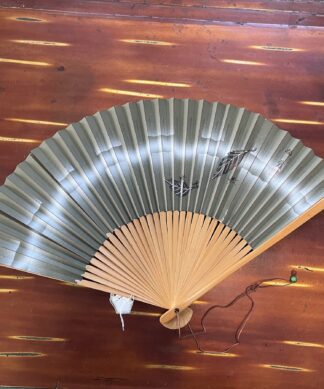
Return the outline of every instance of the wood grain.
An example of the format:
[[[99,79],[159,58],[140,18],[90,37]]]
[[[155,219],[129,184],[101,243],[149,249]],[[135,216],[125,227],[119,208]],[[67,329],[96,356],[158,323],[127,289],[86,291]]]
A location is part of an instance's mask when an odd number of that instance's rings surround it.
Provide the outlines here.
[[[133,92],[157,94],[167,97],[201,98],[243,106],[270,119],[280,118],[324,122],[323,106],[302,105],[300,101],[323,102],[323,66],[324,60],[323,3],[315,1],[207,1],[192,0],[184,1],[151,0],[135,6],[129,2],[89,1],[14,1],[2,0],[0,6],[0,58],[48,62],[47,67],[0,62],[0,137],[44,140],[62,127],[9,121],[5,118],[17,118],[70,123],[96,111],[142,97],[100,92],[103,87]],[[0,327],[1,351],[41,352],[47,355],[41,358],[0,357],[0,385],[46,387],[53,388],[58,380],[62,388],[77,389],[114,388],[201,388],[203,382],[205,388],[323,388],[323,348],[295,346],[281,343],[285,340],[324,344],[323,323],[323,272],[306,270],[311,267],[323,269],[324,257],[323,242],[324,216],[319,215],[262,255],[228,278],[201,299],[205,304],[194,305],[193,327],[197,329],[200,316],[210,304],[225,304],[257,279],[279,276],[289,276],[292,265],[297,266],[300,287],[266,289],[255,294],[256,309],[242,337],[242,345],[233,351],[236,357],[204,356],[193,353],[195,345],[190,339],[178,341],[174,333],[163,328],[154,314],[161,314],[162,310],[136,302],[134,309],[139,314],[126,316],[126,332],[121,332],[119,320],[109,305],[107,295],[99,291],[69,286],[39,277],[28,279],[0,278],[0,288],[17,291],[0,293],[1,305]],[[222,350],[232,342],[235,328],[246,312],[247,306],[245,302],[226,312],[215,312],[206,323],[208,334],[200,339],[206,348]],[[8,142],[0,140],[0,181],[4,183],[5,178],[37,143]],[[295,123],[277,123],[280,127],[288,130],[318,154],[324,156],[324,126]],[[190,84],[188,88],[128,83],[128,79],[183,83]],[[65,338],[66,342],[41,342],[8,338],[17,335]],[[312,372],[297,372],[263,368],[264,364],[304,367]],[[32,40],[69,43],[69,46],[46,46],[12,42],[15,40]],[[264,63],[259,66],[224,63],[223,58]],[[187,371],[166,369],[164,365],[193,367]],[[16,271],[1,268],[1,275],[24,275]],[[153,248],[142,245],[137,249],[147,256]],[[277,51],[272,48],[294,48],[302,51]],[[33,18],[41,21],[16,20],[16,18]],[[147,364],[153,364],[160,369],[147,369]],[[184,230],[179,218],[179,235]],[[250,46],[260,46],[265,49],[255,49]]]

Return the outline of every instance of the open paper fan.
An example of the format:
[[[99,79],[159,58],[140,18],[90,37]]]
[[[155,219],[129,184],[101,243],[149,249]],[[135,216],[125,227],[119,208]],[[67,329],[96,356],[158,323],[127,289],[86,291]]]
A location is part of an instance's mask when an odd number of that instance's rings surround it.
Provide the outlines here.
[[[15,170],[0,189],[0,263],[10,267],[66,281],[77,281],[82,285],[136,299],[168,310],[160,319],[161,323],[170,328],[175,328],[175,311],[180,311],[180,325],[185,325],[191,317],[190,304],[222,280],[323,209],[324,185],[324,162],[298,140],[258,114],[230,105],[202,101],[169,99],[165,100],[147,100],[116,107],[97,113],[69,126],[41,144]]]

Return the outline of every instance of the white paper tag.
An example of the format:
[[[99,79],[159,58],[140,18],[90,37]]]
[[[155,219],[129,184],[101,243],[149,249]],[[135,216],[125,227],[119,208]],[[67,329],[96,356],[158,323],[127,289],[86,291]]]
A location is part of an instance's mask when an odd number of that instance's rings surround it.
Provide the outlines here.
[[[131,297],[125,297],[110,293],[110,302],[114,308],[117,314],[128,314],[131,312],[133,305],[134,299]]]
[[[133,306],[134,298],[132,297],[125,297],[110,293],[110,302],[114,308],[117,315],[118,314],[119,314],[123,332],[125,329],[124,321],[122,315],[131,313],[132,308]]]

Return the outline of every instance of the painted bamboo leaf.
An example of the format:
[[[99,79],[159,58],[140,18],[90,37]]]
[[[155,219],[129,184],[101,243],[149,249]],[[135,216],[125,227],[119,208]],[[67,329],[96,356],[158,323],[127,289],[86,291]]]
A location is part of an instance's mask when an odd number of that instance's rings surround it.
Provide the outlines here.
[[[289,159],[292,156],[293,152],[289,149],[284,150],[285,154],[281,160],[280,159],[276,165],[277,174],[278,173],[280,173],[283,169],[284,167],[287,163]]]
[[[212,179],[214,179],[221,176],[226,174],[230,171],[239,166],[245,155],[251,152],[253,152],[257,150],[255,149],[251,149],[249,150],[233,150],[229,152],[226,156],[222,158],[217,167],[216,172],[212,177]]]
[[[170,180],[165,179],[165,181],[168,185],[171,190],[178,196],[183,197],[187,195],[192,189],[196,189],[198,188],[198,184],[197,182],[190,186],[185,182],[184,177],[180,177],[180,179],[178,180],[174,180],[170,179]]]

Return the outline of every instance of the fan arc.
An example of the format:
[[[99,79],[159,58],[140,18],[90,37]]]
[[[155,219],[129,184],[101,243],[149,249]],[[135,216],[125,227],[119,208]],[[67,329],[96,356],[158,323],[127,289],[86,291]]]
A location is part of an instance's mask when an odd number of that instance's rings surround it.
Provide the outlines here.
[[[234,106],[200,100],[158,99],[130,103],[99,112],[67,127],[42,143],[21,163],[0,188],[0,264],[33,273],[61,280],[78,283],[91,288],[127,296],[168,310],[159,320],[167,327],[174,328],[175,310],[180,310],[182,326],[190,319],[192,312],[188,307],[192,302],[246,263],[323,209],[324,185],[324,161],[298,140],[260,115]]]

